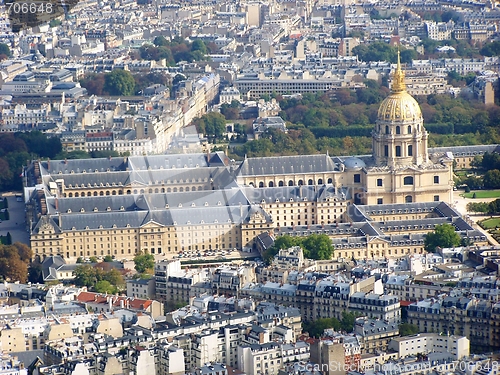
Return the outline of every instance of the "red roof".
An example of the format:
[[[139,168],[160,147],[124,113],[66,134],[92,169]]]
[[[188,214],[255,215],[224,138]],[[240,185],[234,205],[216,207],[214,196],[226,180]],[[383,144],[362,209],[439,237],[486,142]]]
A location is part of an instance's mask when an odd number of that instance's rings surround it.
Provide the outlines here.
[[[413,303],[415,302],[402,300],[400,302],[400,306],[402,307],[406,307],[412,304]]]
[[[107,295],[99,293],[85,292],[81,292],[76,298],[77,301],[84,303],[102,304],[105,305],[109,304],[109,298],[113,299],[112,306],[119,308],[121,307],[121,301],[123,301],[123,305],[127,308],[135,310],[145,310],[149,308],[152,304],[152,300],[139,299],[113,295]]]

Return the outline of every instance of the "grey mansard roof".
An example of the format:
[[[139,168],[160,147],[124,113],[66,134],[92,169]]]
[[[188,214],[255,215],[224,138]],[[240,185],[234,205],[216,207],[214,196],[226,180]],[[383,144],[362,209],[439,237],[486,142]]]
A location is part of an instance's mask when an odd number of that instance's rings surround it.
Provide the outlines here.
[[[300,155],[298,156],[291,156],[269,157],[253,158],[245,159],[240,167],[239,174],[243,176],[258,176],[271,175],[311,173],[315,173],[330,172],[335,170],[335,165],[332,160],[328,155]]]
[[[54,215],[50,218],[50,222],[53,223],[57,231],[85,230],[113,228],[136,228],[141,227],[149,223],[155,223],[162,226],[187,225],[208,224],[215,223],[219,224],[240,223],[248,220],[248,216],[257,209],[247,206],[235,207],[237,206],[221,206],[219,207],[196,207],[188,209],[179,208],[166,210],[135,211],[88,213],[74,213]],[[37,233],[40,229],[40,225],[36,225],[33,232]]]
[[[78,213],[82,212],[90,213],[116,211],[141,211],[153,209],[172,208],[180,208],[231,206],[248,205],[248,200],[240,189],[227,189],[225,190],[208,190],[178,193],[148,194],[108,196],[87,197],[73,198],[61,198],[47,197],[46,200],[49,214],[62,213]]]

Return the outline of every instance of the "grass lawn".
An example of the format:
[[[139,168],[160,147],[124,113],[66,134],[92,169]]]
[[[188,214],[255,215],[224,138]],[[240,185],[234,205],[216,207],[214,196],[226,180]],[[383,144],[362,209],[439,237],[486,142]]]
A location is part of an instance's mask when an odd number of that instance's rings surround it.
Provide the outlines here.
[[[476,199],[485,198],[500,198],[500,190],[479,190],[477,191],[472,191],[468,193],[464,193],[463,196],[466,198],[472,199],[475,192],[476,196]]]
[[[494,228],[498,226],[500,226],[500,218],[490,218],[492,219],[488,219],[481,222],[481,224],[484,228],[485,229],[489,229]]]

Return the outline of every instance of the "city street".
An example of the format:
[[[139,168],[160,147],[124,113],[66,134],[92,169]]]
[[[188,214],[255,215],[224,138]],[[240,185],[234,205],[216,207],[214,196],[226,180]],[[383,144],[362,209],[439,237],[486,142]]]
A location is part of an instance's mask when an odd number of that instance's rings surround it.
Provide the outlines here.
[[[12,237],[12,242],[21,242],[27,244],[29,247],[29,234],[26,229],[25,216],[25,207],[24,202],[17,202],[16,200],[15,193],[19,194],[21,192],[7,192],[2,194],[2,197],[8,197],[8,210],[10,218],[9,220],[3,220],[0,224],[0,235],[5,236],[9,231]]]

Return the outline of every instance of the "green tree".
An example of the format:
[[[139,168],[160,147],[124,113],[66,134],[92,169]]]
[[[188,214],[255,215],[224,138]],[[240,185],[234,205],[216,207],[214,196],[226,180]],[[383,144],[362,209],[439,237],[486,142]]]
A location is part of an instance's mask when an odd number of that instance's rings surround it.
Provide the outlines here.
[[[97,257],[93,256],[92,255],[89,259],[90,263],[97,263],[98,261]]]
[[[302,242],[301,238],[287,235],[277,237],[272,247],[266,250],[263,256],[263,258],[268,264],[276,254],[278,254],[279,250],[283,249],[287,249],[296,246],[301,246]]]
[[[333,317],[334,318],[320,318],[315,320],[311,322],[303,323],[303,330],[309,333],[310,336],[318,338],[322,337],[326,329],[332,329],[335,331],[340,331],[342,328],[341,322],[337,319]]]
[[[412,324],[408,323],[403,323],[399,325],[399,330],[400,336],[406,336],[413,335],[419,333],[419,329],[417,325]]]
[[[125,285],[125,281],[122,274],[118,270],[114,268],[103,274],[103,280],[109,281],[108,282],[112,285],[114,285],[117,289],[121,290],[124,289]]]
[[[103,280],[96,282],[94,290],[98,293],[102,293],[115,294],[117,290],[117,288],[110,283],[111,282],[104,280]]]
[[[206,44],[201,40],[194,40],[192,44],[191,49],[193,51],[199,51],[202,55],[206,55],[208,53]]]
[[[352,312],[348,312],[344,311],[342,313],[342,318],[340,323],[341,325],[342,330],[347,332],[349,333],[353,331],[354,329],[355,322],[356,318],[356,314]]]
[[[104,258],[104,262],[113,262],[113,259],[111,255],[106,255]]]
[[[489,204],[485,202],[471,202],[467,204],[466,208],[468,212],[479,213],[488,213],[489,211]]]
[[[155,46],[167,46],[169,43],[165,37],[160,35],[160,36],[155,37],[154,41],[153,42]]]
[[[492,214],[496,214],[500,213],[500,199],[496,199],[488,204],[488,208],[489,207],[488,213]]]
[[[500,188],[500,170],[496,169],[494,169],[486,172],[483,179],[483,183],[485,188],[489,189],[493,189]]]
[[[88,264],[83,264],[85,265],[80,265],[75,268],[74,273],[74,281],[75,285],[80,286],[84,286],[91,287],[95,285],[98,280],[97,276],[97,272],[95,268]]]
[[[155,262],[154,256],[151,254],[147,254],[139,253],[134,257],[135,269],[138,273],[143,273],[147,271],[152,272],[154,268]]]
[[[433,232],[427,233],[424,243],[424,247],[427,251],[431,252],[435,252],[437,247],[443,248],[447,248],[459,246],[461,242],[461,237],[455,230],[453,226],[445,223],[446,224],[437,225]]]
[[[116,69],[104,75],[104,85],[103,90],[111,95],[120,96],[129,96],[135,94],[135,81],[133,75],[128,71],[121,69]]]
[[[32,262],[28,268],[28,281],[35,284],[38,283],[43,283],[44,281],[43,279],[42,268],[41,264],[38,262]]]
[[[323,234],[312,234],[304,239],[302,242],[302,246],[304,250],[304,256],[311,259],[320,260],[327,260],[332,258],[333,252],[333,248],[331,239],[327,235]]]
[[[11,55],[11,52],[9,47],[8,45],[4,43],[0,43],[0,55],[4,55],[8,57],[12,56]]]
[[[58,26],[62,24],[62,21],[58,19],[54,19],[49,22],[49,26],[52,28]]]

